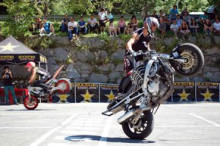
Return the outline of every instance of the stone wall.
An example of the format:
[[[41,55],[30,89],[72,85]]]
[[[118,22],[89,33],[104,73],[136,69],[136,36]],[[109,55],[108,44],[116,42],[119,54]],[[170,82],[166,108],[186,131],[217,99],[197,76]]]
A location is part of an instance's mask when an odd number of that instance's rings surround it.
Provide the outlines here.
[[[99,37],[92,37],[86,38],[82,37],[77,41],[71,42],[65,37],[56,36],[52,38],[56,43],[55,48],[51,48],[40,50],[39,51],[47,57],[48,61],[49,70],[52,74],[61,64],[65,64],[65,69],[62,73],[63,76],[73,79],[76,81],[87,82],[112,83],[119,83],[122,77],[125,75],[123,69],[123,60],[125,49],[125,42],[119,38],[111,37],[108,39],[102,39]],[[205,57],[205,66],[202,71],[197,77],[193,77],[189,78],[178,75],[174,76],[176,81],[205,81],[220,82],[220,37],[208,38],[201,38],[197,39],[194,37],[189,38],[189,42],[199,45],[203,52]],[[173,38],[169,38],[161,39],[158,38],[151,43],[152,48],[157,48],[157,52],[168,52],[179,42]],[[24,70],[19,66],[14,66],[15,70]]]

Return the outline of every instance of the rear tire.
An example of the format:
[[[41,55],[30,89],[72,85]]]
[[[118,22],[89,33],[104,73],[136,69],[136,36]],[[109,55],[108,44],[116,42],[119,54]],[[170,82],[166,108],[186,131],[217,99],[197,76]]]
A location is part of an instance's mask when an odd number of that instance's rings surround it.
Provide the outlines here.
[[[124,122],[123,124],[122,122],[122,128],[124,132],[129,138],[134,139],[144,139],[150,135],[153,130],[154,126],[154,119],[152,113],[149,111],[145,111],[143,114],[142,118],[139,120],[142,120],[142,126],[146,128],[143,128],[143,131],[135,131],[134,128],[131,127],[132,125],[130,121],[129,120]]]
[[[65,94],[69,92],[71,87],[71,85],[68,81],[64,79],[60,79],[60,81],[59,79],[56,85],[56,87],[60,86],[62,88],[56,91],[60,94]]]
[[[35,110],[33,109],[37,108],[39,102],[37,98],[35,96],[31,95],[30,99],[27,95],[24,99],[24,103],[23,103],[25,108],[29,110]]]

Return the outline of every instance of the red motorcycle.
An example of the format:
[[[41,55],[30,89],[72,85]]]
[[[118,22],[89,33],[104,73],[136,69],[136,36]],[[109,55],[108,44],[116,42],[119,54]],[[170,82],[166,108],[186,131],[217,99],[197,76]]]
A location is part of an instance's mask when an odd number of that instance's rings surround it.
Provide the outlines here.
[[[33,109],[37,108],[39,101],[39,99],[43,99],[49,101],[54,93],[59,92],[57,93],[63,94],[68,93],[71,89],[71,85],[70,80],[65,78],[57,79],[58,76],[62,69],[63,69],[64,65],[62,65],[54,74],[53,76],[44,82],[43,86],[37,87],[28,87],[29,95],[24,98],[24,102],[23,103],[26,109],[31,110],[35,110]]]

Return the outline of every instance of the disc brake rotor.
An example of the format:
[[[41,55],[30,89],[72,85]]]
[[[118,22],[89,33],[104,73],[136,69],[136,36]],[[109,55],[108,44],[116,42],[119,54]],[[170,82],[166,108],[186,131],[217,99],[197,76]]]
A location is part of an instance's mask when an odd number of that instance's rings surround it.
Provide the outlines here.
[[[188,70],[192,68],[195,62],[195,59],[191,52],[184,51],[184,53],[183,51],[180,55],[183,57],[181,58],[187,59],[185,60],[187,61],[182,64],[183,65],[183,69],[186,70]]]

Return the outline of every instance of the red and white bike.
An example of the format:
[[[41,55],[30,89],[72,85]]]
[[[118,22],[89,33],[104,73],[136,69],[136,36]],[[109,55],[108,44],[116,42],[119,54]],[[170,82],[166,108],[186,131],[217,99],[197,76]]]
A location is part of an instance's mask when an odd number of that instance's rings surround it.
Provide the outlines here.
[[[53,76],[46,81],[45,80],[44,86],[38,87],[28,87],[29,95],[24,98],[24,102],[23,103],[26,109],[31,110],[35,110],[33,109],[37,108],[39,101],[39,99],[46,99],[48,102],[52,96],[55,92],[62,94],[68,93],[71,89],[71,84],[69,79],[63,78],[57,79],[58,76],[62,69],[63,69],[64,65],[62,65],[54,74]]]

